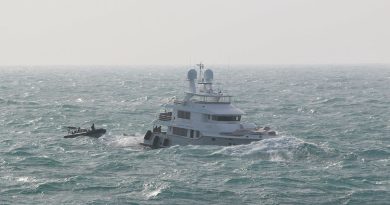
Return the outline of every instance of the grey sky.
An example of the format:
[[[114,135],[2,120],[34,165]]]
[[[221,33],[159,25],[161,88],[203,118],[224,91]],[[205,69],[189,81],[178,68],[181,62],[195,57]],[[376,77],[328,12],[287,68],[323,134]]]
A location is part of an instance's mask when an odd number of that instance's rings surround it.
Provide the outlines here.
[[[390,63],[390,0],[384,0],[170,0],[32,0],[0,0],[0,65],[84,65],[88,64],[99,65],[166,64],[187,64],[202,61],[208,64],[267,64]]]

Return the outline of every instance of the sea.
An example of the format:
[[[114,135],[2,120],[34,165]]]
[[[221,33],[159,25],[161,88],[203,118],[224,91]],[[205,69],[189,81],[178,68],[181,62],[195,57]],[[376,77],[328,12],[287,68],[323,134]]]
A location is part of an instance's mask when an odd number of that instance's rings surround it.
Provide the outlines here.
[[[390,204],[390,65],[371,64],[365,65],[255,65],[247,66],[217,65],[208,67],[214,70],[214,88],[235,96],[234,104],[246,113],[241,121],[253,122],[260,126],[268,126],[278,132],[278,138],[264,140],[245,145],[227,146],[177,146],[161,149],[149,149],[139,145],[146,131],[152,128],[152,122],[163,104],[175,98],[182,99],[189,86],[186,77],[189,66],[22,66],[0,67],[0,204],[214,204]],[[80,137],[65,140],[66,126],[90,127],[93,122],[96,128],[107,128],[107,133],[99,138]]]

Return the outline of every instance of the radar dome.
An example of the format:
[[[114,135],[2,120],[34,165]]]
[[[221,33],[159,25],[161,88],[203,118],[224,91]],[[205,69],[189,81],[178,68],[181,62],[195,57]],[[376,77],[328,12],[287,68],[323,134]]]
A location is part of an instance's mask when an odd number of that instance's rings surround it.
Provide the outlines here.
[[[190,69],[188,72],[187,76],[188,80],[195,80],[197,77],[197,73],[195,69]]]
[[[209,69],[205,70],[204,75],[204,79],[205,77],[206,82],[209,82],[213,80],[213,71]]]

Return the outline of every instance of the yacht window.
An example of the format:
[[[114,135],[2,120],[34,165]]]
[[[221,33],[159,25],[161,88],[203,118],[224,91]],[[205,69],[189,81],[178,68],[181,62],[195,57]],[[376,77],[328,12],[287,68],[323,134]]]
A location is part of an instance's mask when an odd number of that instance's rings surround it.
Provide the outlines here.
[[[190,112],[182,111],[179,110],[177,114],[178,118],[186,119],[190,119],[191,112],[190,114]]]
[[[239,115],[230,115],[232,116],[228,115],[220,116],[213,115],[212,118],[212,120],[217,121],[239,121],[241,120],[241,116]]]
[[[172,127],[172,133],[176,135],[185,136],[187,136],[187,129],[184,128]]]

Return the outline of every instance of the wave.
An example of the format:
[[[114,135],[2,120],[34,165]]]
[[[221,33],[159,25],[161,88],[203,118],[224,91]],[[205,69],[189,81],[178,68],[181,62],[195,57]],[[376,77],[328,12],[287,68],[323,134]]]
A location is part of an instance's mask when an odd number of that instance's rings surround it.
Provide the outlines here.
[[[99,164],[95,169],[95,171],[102,172],[114,172],[130,170],[131,169],[131,165],[126,164],[119,161],[113,161],[107,160],[108,162],[103,164]]]
[[[0,98],[0,103],[5,103],[7,105],[30,105],[35,106],[40,105],[40,103],[35,101],[21,101],[9,99],[4,99]]]
[[[234,157],[254,157],[266,160],[275,161],[280,161],[295,160],[321,157],[327,154],[326,150],[320,146],[312,143],[309,143],[295,137],[287,136],[282,136],[277,138],[267,139],[260,141],[254,142],[250,144],[225,147],[212,153],[214,155],[226,155]]]
[[[29,152],[28,152],[23,149],[19,148],[12,150],[6,153],[7,155],[14,156],[30,156],[33,154]]]
[[[137,134],[135,135],[125,135],[125,134],[123,135],[109,136],[101,139],[105,141],[103,142],[109,146],[121,148],[122,147],[128,147],[140,149],[142,148],[140,144],[143,140],[142,136]]]
[[[345,102],[346,99],[342,97],[333,97],[331,98],[320,99],[317,101],[315,101],[310,104],[329,104],[341,102]]]
[[[169,187],[167,184],[163,183],[159,184],[153,183],[145,183],[144,185],[144,189],[141,193],[145,196],[146,199],[151,199],[156,197]]]
[[[390,156],[390,152],[384,149],[367,149],[369,150],[364,150],[357,153],[360,157],[364,157],[366,159],[373,159],[371,160],[380,159],[388,159]]]
[[[60,166],[63,164],[61,162],[49,157],[45,156],[36,156],[32,157],[28,157],[17,163],[27,166],[47,166],[51,167]]]
[[[63,104],[65,105],[61,105],[61,108],[68,109],[76,109],[80,108],[80,106],[67,104]]]

